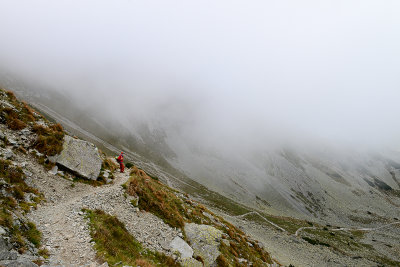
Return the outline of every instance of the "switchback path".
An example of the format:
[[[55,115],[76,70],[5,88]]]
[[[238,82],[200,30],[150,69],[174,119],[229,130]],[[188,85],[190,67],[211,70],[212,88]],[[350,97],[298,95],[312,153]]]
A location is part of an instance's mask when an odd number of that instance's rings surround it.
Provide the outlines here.
[[[243,217],[251,214],[255,214],[257,215],[270,224],[278,229],[283,232],[287,232],[286,230],[278,225],[267,219],[259,213],[256,211],[251,211],[253,212],[249,212],[241,215],[235,216],[231,216],[234,217],[239,218],[243,218]]]
[[[329,229],[329,231],[373,231],[388,227],[392,226],[393,225],[400,224],[400,222],[395,222],[387,224],[378,227],[372,228],[343,228],[345,227],[333,229]],[[301,227],[295,232],[295,236],[298,236],[301,231],[305,229],[319,229],[316,227]]]

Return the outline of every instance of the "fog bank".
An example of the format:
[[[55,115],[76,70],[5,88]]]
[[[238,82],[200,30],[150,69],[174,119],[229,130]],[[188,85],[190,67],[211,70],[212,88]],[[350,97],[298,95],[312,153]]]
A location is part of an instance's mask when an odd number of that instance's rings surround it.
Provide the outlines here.
[[[30,83],[33,89],[56,90],[68,96],[81,108],[95,113],[98,118],[106,117],[121,121],[128,127],[135,127],[135,122],[146,122],[178,136],[188,143],[220,148],[247,148],[289,143],[355,144],[365,147],[385,147],[400,148],[400,126],[398,122],[400,91],[400,34],[400,2],[396,1],[263,1],[204,1],[198,2],[176,1],[1,1],[0,32],[0,70],[3,75]]]

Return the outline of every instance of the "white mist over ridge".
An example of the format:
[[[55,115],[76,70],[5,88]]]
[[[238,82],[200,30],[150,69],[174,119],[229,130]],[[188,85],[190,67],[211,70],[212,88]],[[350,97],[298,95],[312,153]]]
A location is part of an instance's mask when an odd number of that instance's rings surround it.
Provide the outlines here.
[[[183,137],[204,142],[210,141],[212,146],[222,143],[227,146],[252,140],[257,144],[274,139],[272,143],[315,138],[331,143],[343,142],[364,145],[399,145],[400,127],[396,122],[400,109],[398,104],[400,80],[396,71],[400,68],[400,38],[396,33],[400,31],[400,4],[396,1],[377,2],[373,1],[339,1],[322,3],[313,0],[307,3],[259,1],[244,4],[237,1],[190,3],[179,1],[150,1],[143,3],[128,1],[80,1],[56,2],[43,1],[1,1],[3,14],[0,20],[0,34],[2,41],[0,52],[0,69],[27,81],[35,80],[36,87],[45,87],[63,92],[84,109],[93,110],[100,116],[110,114],[124,122],[128,120],[156,122],[164,127],[178,128]]]

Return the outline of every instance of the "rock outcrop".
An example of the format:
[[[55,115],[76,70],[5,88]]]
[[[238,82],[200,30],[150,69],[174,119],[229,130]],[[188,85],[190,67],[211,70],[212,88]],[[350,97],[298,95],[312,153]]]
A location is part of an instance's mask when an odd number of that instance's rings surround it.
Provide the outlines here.
[[[200,256],[204,262],[204,266],[214,266],[216,265],[215,261],[220,254],[219,248],[222,235],[222,231],[208,225],[200,225],[193,223],[185,224],[184,229],[187,239],[191,245],[193,249],[195,257]]]
[[[64,138],[63,149],[56,162],[59,165],[66,168],[80,176],[84,178],[92,180],[96,180],[99,176],[102,162],[100,155],[96,146],[91,143],[81,140],[75,139],[67,135]]]

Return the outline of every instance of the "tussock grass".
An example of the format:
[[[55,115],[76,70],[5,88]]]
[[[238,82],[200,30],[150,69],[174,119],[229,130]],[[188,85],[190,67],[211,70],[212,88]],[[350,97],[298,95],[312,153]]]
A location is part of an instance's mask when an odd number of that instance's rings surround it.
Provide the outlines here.
[[[19,226],[13,222],[12,212],[19,208],[26,212],[30,209],[31,206],[36,206],[37,202],[40,202],[42,196],[36,189],[29,186],[25,183],[23,173],[21,167],[13,166],[10,161],[0,159],[0,176],[9,184],[4,189],[13,195],[6,197],[2,195],[0,197],[2,204],[0,211],[0,225],[8,229],[11,237],[10,243],[15,243],[20,253],[22,253],[27,250],[27,241],[31,242],[38,249],[41,245],[41,233],[37,229],[33,222],[20,221]],[[37,195],[34,199],[35,203],[26,203],[24,200],[25,193],[33,193]]]
[[[181,266],[171,258],[160,253],[151,251],[143,248],[141,244],[128,232],[123,224],[115,217],[107,214],[100,210],[84,210],[89,221],[91,234],[95,244],[95,248],[99,257],[108,262],[112,266],[121,261],[123,265],[140,266],[164,266],[166,267]]]
[[[64,134],[63,127],[59,124],[54,124],[48,127],[45,127],[41,125],[35,125],[32,130],[32,131],[38,135],[37,139],[35,141],[32,146],[32,147],[36,149],[40,152],[44,154],[49,156],[53,156],[60,153],[62,150]]]
[[[1,106],[0,109],[0,113],[4,122],[10,129],[15,130],[21,130],[28,126],[26,125],[33,122],[37,120],[36,119],[34,112],[31,107],[29,107],[27,103],[18,101],[13,92],[1,90],[1,93],[5,93],[7,101],[16,108],[5,107]]]
[[[36,112],[26,103],[17,99],[13,92],[0,89],[0,93],[4,96],[5,93],[5,100],[15,107],[13,108],[0,106],[0,113],[2,122],[6,124],[11,130],[21,130],[25,128],[29,125],[33,125],[32,131],[36,133],[38,136],[32,146],[40,152],[46,155],[51,156],[55,155],[61,152],[62,148],[64,133],[62,126],[59,124],[52,124],[48,127],[36,124],[37,119],[44,118]]]
[[[113,172],[119,168],[119,165],[113,160],[109,158],[105,158],[102,163],[102,169],[106,169],[111,171],[112,172]]]
[[[134,174],[133,178],[130,182],[128,188],[128,192],[130,195],[139,196],[139,208],[150,212],[163,219],[165,223],[166,223],[173,227],[183,228],[184,224],[184,217],[181,213],[185,213],[182,200],[175,196],[172,192],[165,190],[164,186],[158,181],[153,180],[142,171],[137,172],[134,169],[133,173],[138,173],[139,176]]]

